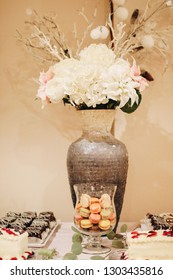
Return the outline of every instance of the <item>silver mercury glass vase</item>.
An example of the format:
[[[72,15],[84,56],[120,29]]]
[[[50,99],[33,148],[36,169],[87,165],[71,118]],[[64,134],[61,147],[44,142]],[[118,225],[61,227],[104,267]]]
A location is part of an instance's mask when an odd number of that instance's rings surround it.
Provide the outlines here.
[[[67,155],[67,168],[71,194],[74,208],[76,204],[76,196],[74,188],[75,184],[87,183],[94,182],[102,184],[113,184],[117,186],[114,200],[116,212],[116,224],[114,230],[116,231],[122,209],[127,177],[128,165],[128,155],[126,147],[122,142],[115,138],[111,132],[113,121],[115,117],[115,110],[107,109],[94,109],[92,110],[80,110],[78,113],[83,125],[83,132],[81,137],[70,145]]]

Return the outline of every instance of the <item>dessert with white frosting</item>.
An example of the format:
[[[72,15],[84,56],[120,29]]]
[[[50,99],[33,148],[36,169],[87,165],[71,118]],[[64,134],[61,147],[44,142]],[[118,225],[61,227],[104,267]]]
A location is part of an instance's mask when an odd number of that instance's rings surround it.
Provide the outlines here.
[[[0,260],[19,259],[26,259],[29,254],[33,254],[28,250],[28,233],[23,231],[15,231],[14,229],[6,228],[0,228]]]
[[[127,236],[126,240],[128,248],[127,253],[127,258],[133,260],[148,260],[146,259],[153,260],[172,260],[173,258],[173,230],[172,230],[166,229],[168,230],[162,230],[140,231],[134,231],[127,233]]]

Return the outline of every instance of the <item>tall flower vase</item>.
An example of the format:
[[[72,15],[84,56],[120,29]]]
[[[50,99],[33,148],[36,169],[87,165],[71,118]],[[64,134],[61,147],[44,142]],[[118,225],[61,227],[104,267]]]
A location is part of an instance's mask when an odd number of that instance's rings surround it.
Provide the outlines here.
[[[93,182],[103,184],[115,184],[117,187],[114,199],[116,214],[116,224],[114,230],[116,230],[119,220],[123,204],[128,168],[128,156],[126,147],[123,143],[115,138],[111,132],[113,121],[115,117],[115,110],[94,109],[92,110],[79,110],[78,113],[82,123],[83,132],[80,138],[70,145],[67,156],[67,166],[70,188],[74,207],[76,203],[76,196],[74,188],[74,184],[91,183]]]

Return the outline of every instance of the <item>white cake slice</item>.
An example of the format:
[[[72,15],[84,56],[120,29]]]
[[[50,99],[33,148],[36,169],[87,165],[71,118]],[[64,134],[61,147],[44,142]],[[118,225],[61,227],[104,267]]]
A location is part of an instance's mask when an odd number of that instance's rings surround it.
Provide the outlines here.
[[[12,229],[8,228],[0,228],[0,259],[13,259],[11,258],[21,259],[22,257],[28,249],[28,233],[23,231],[22,232],[18,232]]]
[[[128,248],[127,253],[127,257],[128,259],[141,260],[147,260],[145,259],[154,260],[173,260],[173,230],[154,230],[150,231],[133,231],[129,233],[127,233],[127,237],[126,240]]]

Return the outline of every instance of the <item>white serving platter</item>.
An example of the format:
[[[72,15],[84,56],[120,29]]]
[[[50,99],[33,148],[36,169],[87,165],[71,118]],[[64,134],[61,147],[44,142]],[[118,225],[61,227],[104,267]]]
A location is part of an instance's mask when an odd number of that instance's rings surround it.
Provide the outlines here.
[[[56,220],[56,224],[54,226],[50,231],[46,237],[46,238],[41,241],[42,242],[29,243],[28,246],[30,248],[41,248],[46,246],[46,244],[49,240],[57,228],[59,225],[60,227],[61,222],[60,220]]]

